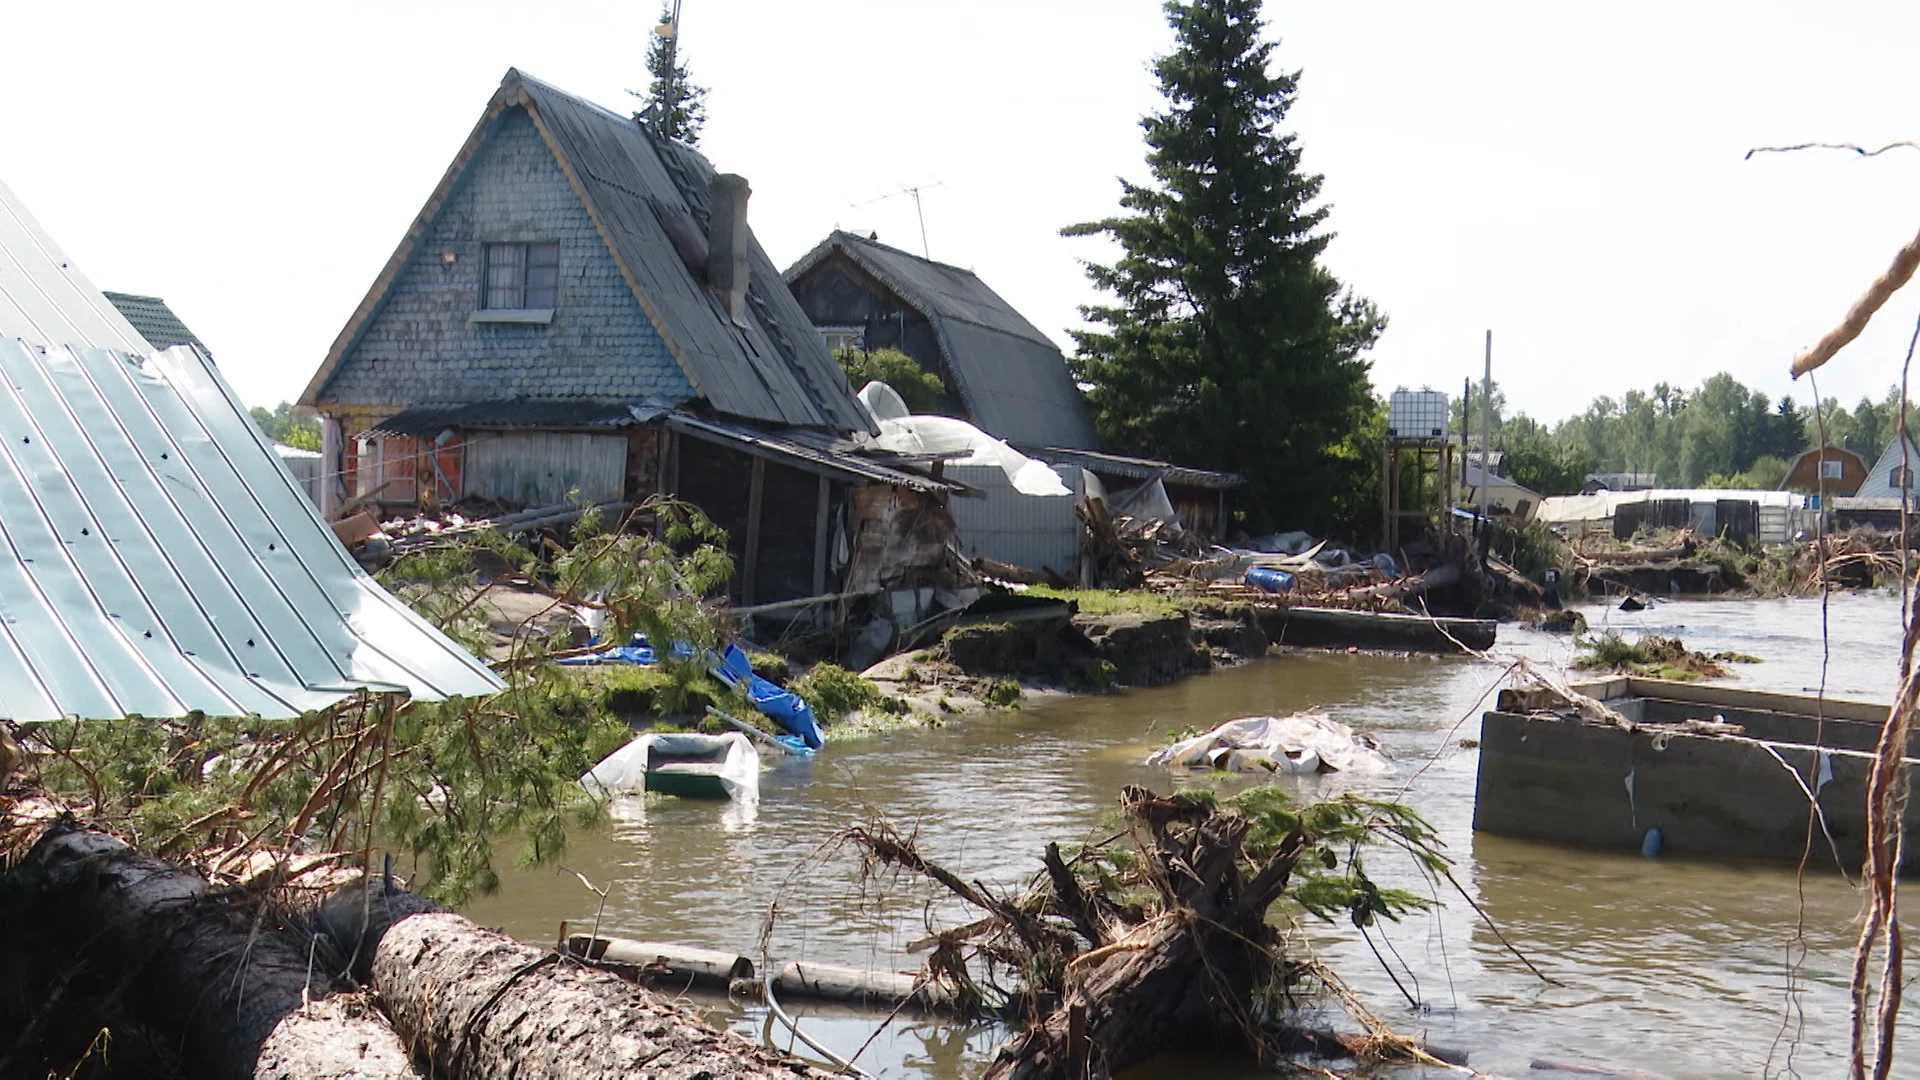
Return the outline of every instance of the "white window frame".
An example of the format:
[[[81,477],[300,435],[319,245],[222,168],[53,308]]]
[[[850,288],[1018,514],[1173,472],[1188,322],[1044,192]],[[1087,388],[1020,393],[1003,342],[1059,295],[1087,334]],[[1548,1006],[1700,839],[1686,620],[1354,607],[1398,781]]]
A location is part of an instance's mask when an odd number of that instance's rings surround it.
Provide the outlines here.
[[[1840,480],[1844,478],[1844,463],[1837,459],[1823,459],[1820,463],[1820,478],[1824,480]]]
[[[816,327],[830,353],[837,353],[841,351],[865,351],[865,328],[860,326],[827,325]]]

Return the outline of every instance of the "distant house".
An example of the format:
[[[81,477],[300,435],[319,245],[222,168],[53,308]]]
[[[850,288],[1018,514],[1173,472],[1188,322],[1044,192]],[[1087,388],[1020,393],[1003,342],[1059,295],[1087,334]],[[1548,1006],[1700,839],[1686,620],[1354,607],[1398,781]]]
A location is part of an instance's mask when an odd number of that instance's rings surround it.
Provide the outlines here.
[[[1161,483],[1185,527],[1212,537],[1225,531],[1225,493],[1245,482],[1239,476],[1102,451],[1085,400],[1058,346],[971,271],[927,259],[856,234],[836,230],[787,270],[785,276],[799,304],[830,349],[898,349],[941,378],[950,393],[946,410],[1043,461],[1090,471],[1112,497],[1146,484]]]
[[[1781,485],[1782,490],[1811,494],[1824,494],[1829,497],[1849,497],[1855,495],[1868,478],[1868,467],[1860,456],[1842,447],[1828,446],[1803,452],[1792,461]]]
[[[1587,474],[1582,493],[1591,494],[1602,491],[1622,492],[1649,490],[1659,487],[1657,474],[1648,472],[1597,472]]]
[[[747,181],[715,172],[703,156],[626,117],[511,70],[299,400],[323,417],[323,474],[340,478],[323,495],[329,510],[349,497],[400,507],[470,500],[527,507],[582,500],[635,503],[662,491],[696,504],[728,532],[738,564],[735,592],[747,604],[823,594],[847,581],[916,586],[944,551],[941,502],[952,484],[859,452],[850,436],[868,434],[872,424],[828,350],[747,225]]]
[[[1897,433],[1868,471],[1865,479],[1854,494],[1861,498],[1888,498],[1897,499],[1911,496],[1916,487],[1913,471],[1920,463],[1920,449],[1910,437],[1904,439]]]
[[[145,340],[157,349],[164,349],[183,344],[191,345],[208,357],[212,356],[211,350],[186,326],[161,298],[106,291],[101,294],[116,308]]]

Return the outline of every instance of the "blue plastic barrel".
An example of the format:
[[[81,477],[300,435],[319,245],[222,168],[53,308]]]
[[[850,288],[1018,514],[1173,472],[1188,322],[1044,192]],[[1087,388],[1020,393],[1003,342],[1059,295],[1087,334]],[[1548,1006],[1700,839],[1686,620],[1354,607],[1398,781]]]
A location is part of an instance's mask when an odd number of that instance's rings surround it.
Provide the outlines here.
[[[1289,593],[1294,585],[1294,575],[1285,571],[1255,567],[1248,570],[1243,581],[1246,585],[1270,593]]]

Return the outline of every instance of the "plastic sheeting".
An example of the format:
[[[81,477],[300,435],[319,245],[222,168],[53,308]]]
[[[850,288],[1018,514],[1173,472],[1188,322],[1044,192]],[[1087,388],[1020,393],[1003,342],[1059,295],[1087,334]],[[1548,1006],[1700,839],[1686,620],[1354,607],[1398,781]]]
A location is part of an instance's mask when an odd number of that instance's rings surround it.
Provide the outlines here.
[[[881,432],[872,442],[880,449],[908,455],[968,455],[951,460],[949,464],[995,466],[1002,470],[1015,490],[1029,496],[1068,496],[1073,494],[1048,464],[1027,457],[966,421],[941,416],[911,415],[898,393],[882,381],[869,382],[857,395]]]
[[[648,769],[662,764],[697,762],[701,772],[711,771],[734,801],[758,801],[759,754],[746,735],[732,732],[722,735],[668,733],[640,735],[605,758],[579,780],[583,787],[598,798],[644,794]]]
[[[1321,713],[1299,713],[1284,717],[1262,716],[1235,719],[1199,736],[1176,742],[1151,756],[1146,764],[1176,769],[1210,769],[1246,773],[1310,774],[1335,771],[1374,775],[1390,773],[1393,764],[1370,736],[1356,734],[1351,728]]]
[[[822,748],[824,740],[808,703],[801,697],[753,674],[750,660],[737,645],[728,644],[721,654],[707,653],[708,672],[731,688],[739,688],[744,682],[744,692],[758,711],[772,719],[810,751]],[[592,655],[565,659],[558,662],[570,666],[624,663],[651,667],[657,662],[656,651],[637,634],[631,645],[610,648]],[[673,653],[683,661],[692,657],[691,648],[678,644]]]

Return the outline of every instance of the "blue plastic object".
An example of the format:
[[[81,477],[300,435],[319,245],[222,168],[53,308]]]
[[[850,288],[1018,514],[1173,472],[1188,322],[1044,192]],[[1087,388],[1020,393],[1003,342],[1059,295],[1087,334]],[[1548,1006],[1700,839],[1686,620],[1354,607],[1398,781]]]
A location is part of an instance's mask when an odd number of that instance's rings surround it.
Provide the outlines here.
[[[1244,579],[1245,584],[1269,593],[1289,593],[1294,585],[1294,575],[1285,571],[1255,567],[1248,570]]]
[[[1660,828],[1653,827],[1646,830],[1641,847],[1641,854],[1647,858],[1654,858],[1660,854],[1663,844],[1663,834]]]
[[[709,673],[731,688],[741,687],[757,710],[774,721],[809,750],[817,750],[825,744],[809,705],[801,697],[753,674],[750,660],[737,645],[728,644],[721,654],[707,653]],[[610,648],[595,654],[559,661],[567,665],[585,665],[623,663],[650,666],[656,663],[656,651],[637,634],[632,644]],[[682,659],[691,658],[692,652],[686,645],[676,645],[673,652]]]

